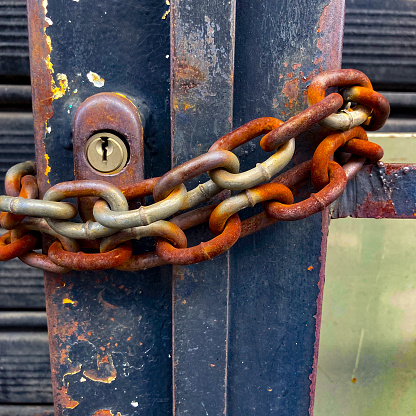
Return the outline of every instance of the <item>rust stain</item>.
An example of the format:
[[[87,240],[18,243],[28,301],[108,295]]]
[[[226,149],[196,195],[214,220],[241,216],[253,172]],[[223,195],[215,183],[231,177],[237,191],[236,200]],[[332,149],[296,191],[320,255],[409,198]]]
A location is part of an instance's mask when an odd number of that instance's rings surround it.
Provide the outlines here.
[[[56,324],[57,325],[52,327],[52,329],[57,332],[56,333],[62,341],[63,340],[67,339],[71,336],[77,331],[78,327],[78,322],[74,321],[70,322],[65,322],[60,321],[60,322]],[[61,354],[65,352],[65,350],[61,350]]]
[[[103,290],[99,292],[98,296],[98,300],[104,307],[112,309],[117,309],[117,306],[114,305],[104,300],[102,296],[104,291],[105,290]]]
[[[112,412],[110,410],[106,409],[101,409],[96,412],[95,412],[93,416],[114,416]]]
[[[301,68],[302,64],[300,63],[296,63],[294,64],[293,64],[292,68],[294,69],[292,70],[296,70],[300,68]]]
[[[354,385],[357,381],[357,380],[354,376],[354,378],[352,378],[352,382]]]
[[[396,173],[401,173],[406,174],[411,170],[416,170],[416,165],[398,164],[393,164],[387,163],[384,165],[385,169],[385,173],[386,175],[390,175]]]
[[[293,78],[294,73],[293,72],[289,72],[288,74],[287,72],[287,76],[289,79]]]
[[[179,63],[176,71],[175,72],[176,78],[175,76],[175,81],[185,93],[201,84],[207,78],[204,74],[198,67],[186,64],[187,63]]]
[[[394,208],[394,205],[391,199],[378,201],[371,200],[371,192],[362,204],[357,206],[356,213],[358,217],[376,218],[393,217],[397,215],[397,214]]]
[[[63,386],[64,387],[58,388],[56,390],[55,396],[60,405],[64,408],[69,409],[73,409],[80,404],[78,403],[80,402],[71,399],[68,395],[67,392],[67,388]]]
[[[288,106],[291,110],[293,108],[293,104],[297,101],[299,94],[299,79],[298,77],[290,81],[286,82],[284,88],[282,89],[282,93],[289,99]]]
[[[112,358],[110,354],[102,356],[102,358],[100,354],[97,355],[97,369],[87,370],[83,371],[83,375],[89,379],[96,382],[105,383],[109,384],[115,380],[117,376],[117,372],[114,366]]]
[[[301,78],[302,78],[302,82],[305,83],[311,80],[316,75],[317,71],[315,68],[309,75],[305,76],[302,71],[300,74]]]
[[[45,152],[44,139],[48,130],[47,123],[53,114],[53,108],[52,104],[53,98],[52,88],[54,80],[52,75],[53,67],[50,61],[51,43],[50,37],[45,33],[50,24],[47,20],[47,0],[41,1],[32,1],[28,2],[29,43],[31,60],[31,76],[33,91],[33,103],[34,125],[35,145],[38,167],[38,171],[43,172],[47,171],[47,161],[44,157]],[[40,197],[42,197],[49,185],[47,179],[39,181],[40,189]]]
[[[324,8],[320,18],[317,31],[320,36],[317,41],[317,48],[319,51],[314,60],[314,64],[317,66],[323,64],[324,64],[326,70],[339,68],[341,60],[342,38],[342,30],[338,30],[343,24],[345,9],[345,2],[341,2],[332,0]],[[320,66],[319,71],[324,69]]]

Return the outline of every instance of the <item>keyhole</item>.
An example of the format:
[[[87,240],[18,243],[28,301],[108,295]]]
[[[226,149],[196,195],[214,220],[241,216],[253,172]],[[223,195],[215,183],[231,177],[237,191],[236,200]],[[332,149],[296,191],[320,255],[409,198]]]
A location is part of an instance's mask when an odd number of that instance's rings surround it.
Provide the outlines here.
[[[101,138],[102,144],[101,142],[102,148],[102,159],[103,163],[107,163],[107,159],[108,143],[108,139],[107,137],[103,137]]]
[[[123,140],[117,136],[109,132],[100,132],[90,137],[86,144],[86,157],[91,167],[101,173],[115,173],[122,169],[126,164],[128,162],[129,154],[128,148]]]

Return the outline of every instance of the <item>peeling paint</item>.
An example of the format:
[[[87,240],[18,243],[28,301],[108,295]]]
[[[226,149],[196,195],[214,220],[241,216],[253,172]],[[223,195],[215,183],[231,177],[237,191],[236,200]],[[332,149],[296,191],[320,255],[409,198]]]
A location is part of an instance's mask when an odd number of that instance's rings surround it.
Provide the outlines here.
[[[100,88],[104,86],[105,80],[101,76],[94,72],[90,71],[87,75],[88,80],[92,83],[95,87]]]
[[[92,415],[94,416],[114,416],[114,415],[111,410],[105,409],[101,409],[99,410]],[[75,1],[77,0],[73,0]]]
[[[117,377],[117,372],[114,366],[112,358],[110,354],[105,355],[101,358],[101,354],[97,354],[97,370],[94,369],[90,370],[86,370],[82,373],[85,377],[93,381],[102,383],[106,383],[108,384],[114,381]]]
[[[73,369],[64,374],[62,380],[65,385],[65,377],[69,375],[74,375],[78,374],[81,370],[82,368],[82,364],[79,364]]]

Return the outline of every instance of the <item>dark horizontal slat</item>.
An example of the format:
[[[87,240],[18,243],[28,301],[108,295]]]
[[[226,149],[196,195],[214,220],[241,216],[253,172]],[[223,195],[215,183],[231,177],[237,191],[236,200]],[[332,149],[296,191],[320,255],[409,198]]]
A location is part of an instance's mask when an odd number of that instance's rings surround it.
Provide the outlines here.
[[[45,309],[45,300],[43,278],[43,271],[30,267],[24,264],[17,259],[0,263],[0,304],[2,309]]]
[[[25,77],[29,78],[29,65],[28,42],[27,17],[26,6],[24,2],[17,2],[8,1],[0,3],[0,76],[13,78],[20,77]]]
[[[54,411],[53,406],[34,406],[12,405],[0,405],[0,416],[54,416]]]
[[[47,325],[46,312],[39,312],[29,311],[31,312],[19,311],[8,312],[2,311],[4,312],[0,312],[0,330],[21,330],[21,328],[32,328],[37,330],[41,329],[46,331]]]
[[[358,8],[355,0],[347,0],[343,56],[343,67],[350,67],[358,69],[366,73],[377,88],[385,88],[389,90],[399,89],[412,91],[416,91],[416,81],[414,74],[416,63],[416,2],[405,1],[373,0],[361,0]]]
[[[52,398],[49,358],[48,339],[47,333],[22,332],[0,333],[0,403],[52,403]]]
[[[396,117],[398,118],[391,117],[379,132],[388,133],[409,133],[416,132],[416,118],[402,118]]]
[[[0,115],[0,143],[2,143],[2,152],[0,155],[0,172],[5,172],[13,165],[28,160],[34,160],[33,118],[31,113],[27,112],[18,112],[14,113],[8,112],[2,112]],[[14,96],[16,100],[23,99],[28,97],[28,89],[24,87],[18,87],[11,89],[7,86],[0,90],[0,97],[3,91],[5,95]],[[0,180],[4,181],[4,174],[0,176]],[[0,186],[4,189],[3,184]],[[7,154],[7,157],[3,156]],[[1,105],[1,97],[0,102]]]
[[[382,9],[382,6],[387,6],[387,1],[374,0],[366,2],[368,8],[354,8],[355,2],[354,0],[347,0],[346,19],[347,21],[352,15],[354,18],[368,16],[398,17],[408,19],[412,17],[416,17],[416,12],[414,11],[408,10]],[[412,7],[408,1],[397,1],[393,2],[389,2],[393,7],[408,6]],[[365,2],[361,1],[361,5]]]

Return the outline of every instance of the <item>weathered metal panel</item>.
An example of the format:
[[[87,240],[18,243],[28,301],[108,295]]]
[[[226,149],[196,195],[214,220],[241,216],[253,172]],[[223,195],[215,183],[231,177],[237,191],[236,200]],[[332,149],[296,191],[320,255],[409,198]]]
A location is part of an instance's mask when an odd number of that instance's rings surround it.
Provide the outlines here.
[[[170,157],[169,112],[169,20],[165,18],[168,7],[165,1],[148,0],[140,2],[69,2],[61,0],[45,1],[28,1],[34,118],[38,176],[42,194],[51,184],[74,179],[71,134],[73,116],[78,105],[89,96],[102,91],[118,92],[146,103],[152,110],[151,122],[145,132],[145,171],[148,176],[157,176],[166,170]],[[171,410],[171,313],[170,290],[171,275],[169,268],[160,268],[150,271],[132,274],[114,271],[69,274],[62,277],[50,274],[45,274],[49,334],[56,415],[142,414],[169,414]]]
[[[414,219],[416,215],[416,165],[406,164],[386,164],[380,163],[376,166],[370,165],[364,167],[357,175],[354,179],[349,182],[346,189],[341,197],[335,202],[331,208],[331,218],[344,218],[349,216],[357,218],[407,218]]]
[[[318,348],[328,220],[328,210],[307,219],[289,223],[278,223],[266,230],[241,240],[231,249],[230,266],[230,331],[228,379],[228,415],[245,414],[291,416],[312,413],[313,407]],[[273,116],[286,120],[306,107],[305,92],[310,78],[322,70],[340,67],[344,1],[303,0],[272,2],[258,1],[237,1],[236,34],[236,61],[234,103],[234,127],[260,116]],[[313,134],[307,134],[297,140],[297,148],[294,160],[298,163],[311,157],[318,129],[314,129]],[[250,150],[245,154],[241,152],[242,167],[265,158],[264,152]]]
[[[228,1],[210,0],[202,3],[196,0],[187,1],[175,0],[171,4],[172,22],[171,40],[172,70],[171,76],[172,104],[172,165],[180,164],[207,151],[217,138],[229,132],[232,126],[232,108],[234,61],[234,32],[235,0]],[[210,261],[188,266],[175,266],[173,278],[173,359],[174,415],[215,415],[226,414],[227,404],[227,380],[228,336],[229,252]],[[203,240],[210,238],[205,229],[194,232],[193,239]],[[196,184],[195,180],[189,182],[189,189]],[[199,182],[209,179],[206,175]]]

